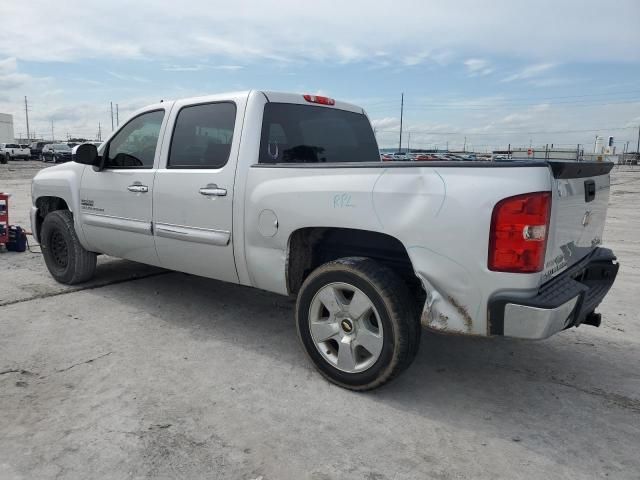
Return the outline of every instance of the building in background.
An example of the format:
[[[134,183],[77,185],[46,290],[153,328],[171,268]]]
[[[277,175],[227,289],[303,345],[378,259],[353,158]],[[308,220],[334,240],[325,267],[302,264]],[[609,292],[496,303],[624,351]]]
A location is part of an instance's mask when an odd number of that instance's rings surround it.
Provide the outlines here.
[[[0,113],[0,143],[15,143],[15,137],[13,123],[13,115],[9,114]]]

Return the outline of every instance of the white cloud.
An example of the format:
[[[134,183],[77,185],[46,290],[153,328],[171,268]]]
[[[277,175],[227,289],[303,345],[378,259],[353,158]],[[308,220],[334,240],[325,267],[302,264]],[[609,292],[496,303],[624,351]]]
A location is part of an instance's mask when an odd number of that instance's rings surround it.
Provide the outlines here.
[[[430,60],[447,63],[452,52],[474,59],[493,55],[515,57],[535,62],[544,59],[554,62],[587,61],[635,61],[640,59],[640,34],[636,24],[639,8],[637,0],[619,0],[614,8],[606,9],[596,0],[539,1],[497,0],[489,3],[466,0],[451,2],[404,0],[379,0],[374,9],[368,0],[352,0],[346,3],[329,0],[316,2],[312,13],[306,3],[298,0],[280,0],[276,3],[259,0],[245,0],[239,4],[212,0],[184,0],[180,3],[119,0],[93,2],[89,8],[84,0],[68,0],[63,3],[46,0],[3,0],[0,6],[0,18],[21,19],[14,22],[5,22],[0,30],[0,55],[40,61],[115,58],[192,60],[210,56],[223,57],[243,62],[264,59],[279,62],[298,61],[357,62],[380,58],[396,59],[399,64],[426,60],[425,52],[432,52]],[[608,29],[594,29],[591,25],[615,25],[615,35]]]
[[[483,76],[491,74],[494,71],[490,64],[487,60],[476,58],[469,58],[464,63],[470,76]]]
[[[16,57],[10,57],[0,61],[0,90],[7,92],[23,86],[31,80],[31,76],[18,72]]]
[[[123,81],[128,82],[132,81],[140,83],[145,83],[149,82],[149,80],[145,78],[133,75],[125,74],[117,72],[109,71],[107,71],[108,74],[117,79]]]
[[[502,82],[511,82],[517,80],[528,80],[546,74],[549,70],[553,69],[556,65],[552,63],[541,63],[527,66],[522,69],[521,70],[502,79]]]
[[[371,123],[374,128],[378,130],[390,130],[399,129],[400,123],[399,118],[391,117],[384,117],[386,118],[375,119],[371,119]]]
[[[163,67],[163,71],[174,72],[190,72],[199,71],[203,70],[203,65],[166,65]]]

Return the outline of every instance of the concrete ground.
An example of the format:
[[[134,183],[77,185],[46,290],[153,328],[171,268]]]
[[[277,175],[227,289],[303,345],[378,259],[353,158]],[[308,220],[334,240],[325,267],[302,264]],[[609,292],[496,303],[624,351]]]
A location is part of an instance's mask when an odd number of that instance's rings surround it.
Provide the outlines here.
[[[572,329],[543,342],[453,337],[425,333],[416,362],[397,381],[370,393],[357,394],[331,385],[315,372],[299,346],[293,320],[293,300],[271,294],[113,259],[101,258],[95,281],[75,289],[56,284],[49,276],[36,246],[31,253],[0,253],[0,479],[94,478],[285,479],[419,479],[640,478],[640,171],[622,167],[613,173],[610,211],[604,241],[617,252],[621,265],[618,281],[601,307],[603,326]],[[42,165],[35,162],[0,164],[0,190],[12,191],[13,222],[28,226],[29,180]]]

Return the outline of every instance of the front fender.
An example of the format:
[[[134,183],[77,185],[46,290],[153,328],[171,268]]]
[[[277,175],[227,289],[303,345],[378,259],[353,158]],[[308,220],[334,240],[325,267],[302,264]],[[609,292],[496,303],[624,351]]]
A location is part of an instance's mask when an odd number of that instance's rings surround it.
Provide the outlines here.
[[[60,198],[65,201],[70,211],[73,213],[80,211],[80,189],[83,172],[87,166],[73,162],[69,162],[41,170],[32,180],[32,204],[35,210],[32,214],[32,220],[37,213],[38,203],[38,199],[45,197],[55,197]],[[74,215],[74,225],[80,242],[84,248],[88,248],[82,229],[79,223],[79,216]],[[32,231],[36,226],[32,224]]]

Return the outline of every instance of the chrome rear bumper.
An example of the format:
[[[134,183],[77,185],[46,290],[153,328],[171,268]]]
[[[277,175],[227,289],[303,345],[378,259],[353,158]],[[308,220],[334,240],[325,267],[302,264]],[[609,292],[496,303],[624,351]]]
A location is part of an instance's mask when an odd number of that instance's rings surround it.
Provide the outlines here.
[[[491,300],[489,306],[490,334],[529,339],[543,339],[572,326],[577,326],[593,315],[595,309],[605,297],[615,280],[619,266],[611,250],[603,248],[599,248],[569,269],[543,285],[536,296],[527,299],[498,296]],[[586,323],[592,323],[588,319]]]

